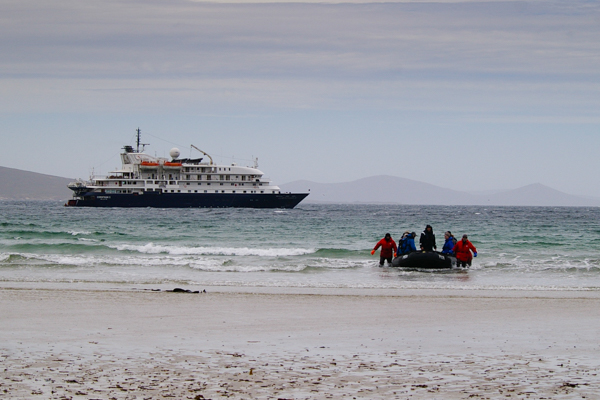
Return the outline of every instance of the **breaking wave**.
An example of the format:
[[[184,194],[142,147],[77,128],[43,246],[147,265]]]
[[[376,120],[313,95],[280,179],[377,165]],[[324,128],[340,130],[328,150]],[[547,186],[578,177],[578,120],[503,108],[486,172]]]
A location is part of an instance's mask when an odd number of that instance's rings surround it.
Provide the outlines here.
[[[266,249],[243,247],[238,248],[226,247],[198,247],[176,246],[162,245],[151,243],[143,245],[121,244],[107,246],[122,251],[128,251],[149,254],[193,255],[202,255],[241,256],[279,257],[283,256],[296,256],[315,253],[315,249],[293,248],[264,248]]]

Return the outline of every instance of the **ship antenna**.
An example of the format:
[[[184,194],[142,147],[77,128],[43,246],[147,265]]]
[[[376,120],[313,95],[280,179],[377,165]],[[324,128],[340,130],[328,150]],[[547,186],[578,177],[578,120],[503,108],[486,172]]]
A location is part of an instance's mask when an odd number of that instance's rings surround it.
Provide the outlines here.
[[[139,127],[138,127],[136,131],[137,135],[137,145],[136,152],[139,153],[140,153],[140,146],[142,146],[142,153],[144,150],[146,145],[150,145],[148,144],[146,144],[140,143],[141,135],[141,131]]]

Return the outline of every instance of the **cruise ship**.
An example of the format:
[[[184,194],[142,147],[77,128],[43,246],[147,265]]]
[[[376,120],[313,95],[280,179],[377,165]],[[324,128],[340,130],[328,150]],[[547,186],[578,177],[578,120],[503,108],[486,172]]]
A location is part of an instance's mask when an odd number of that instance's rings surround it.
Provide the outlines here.
[[[208,161],[203,158],[180,158],[180,151],[176,147],[170,150],[170,158],[157,157],[144,153],[144,144],[140,143],[141,131],[137,129],[137,147],[126,145],[120,155],[122,164],[121,168],[110,172],[108,176],[102,177],[92,176],[89,181],[77,180],[67,185],[74,193],[72,199],[68,200],[65,206],[102,207],[146,207],[169,208],[216,208],[231,207],[254,208],[293,208],[306,197],[309,193],[282,193],[279,187],[271,183],[258,168],[256,159],[253,167],[238,166],[237,164],[223,165],[215,164],[211,156],[193,145],[191,147],[206,157]]]

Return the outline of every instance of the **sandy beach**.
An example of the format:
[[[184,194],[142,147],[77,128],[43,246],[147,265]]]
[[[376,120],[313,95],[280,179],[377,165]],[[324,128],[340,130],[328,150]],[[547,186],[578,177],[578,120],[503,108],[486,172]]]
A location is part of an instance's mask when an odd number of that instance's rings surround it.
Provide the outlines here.
[[[595,291],[547,292],[402,290],[383,294],[366,291],[315,293],[277,293],[207,288],[207,293],[182,293],[142,290],[77,290],[0,288],[0,398],[88,399],[155,399],[159,398],[200,399],[232,398],[241,399],[403,398],[420,399],[515,398],[596,398],[600,390],[600,297]]]

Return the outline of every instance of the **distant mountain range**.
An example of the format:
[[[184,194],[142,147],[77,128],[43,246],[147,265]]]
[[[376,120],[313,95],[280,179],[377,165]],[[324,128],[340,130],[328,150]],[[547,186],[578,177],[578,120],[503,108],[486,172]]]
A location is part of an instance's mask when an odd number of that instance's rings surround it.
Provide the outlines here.
[[[570,195],[540,184],[534,184],[511,190],[482,193],[473,193],[458,191],[400,177],[380,175],[342,183],[320,183],[303,180],[280,185],[283,192],[307,192],[311,194],[303,201],[309,203],[377,203],[427,205],[489,205],[512,206],[600,206],[600,198],[592,198]],[[0,200],[67,200],[73,195],[66,185],[74,179],[53,176],[4,167],[0,167]]]
[[[418,181],[392,176],[380,175],[342,183],[319,183],[303,180],[291,182],[280,186],[283,192],[311,192],[304,202],[321,203],[380,203],[426,205],[487,205],[510,206],[600,206],[600,198],[590,198],[566,194],[541,184],[533,184],[512,190],[496,191],[483,194],[477,194],[444,188]]]
[[[65,200],[71,198],[73,192],[66,185],[74,179],[71,179],[36,173],[10,168],[0,167],[0,199],[5,200]]]

